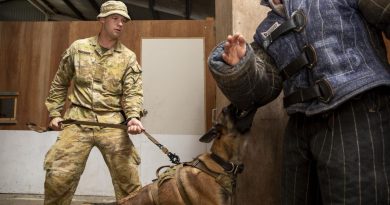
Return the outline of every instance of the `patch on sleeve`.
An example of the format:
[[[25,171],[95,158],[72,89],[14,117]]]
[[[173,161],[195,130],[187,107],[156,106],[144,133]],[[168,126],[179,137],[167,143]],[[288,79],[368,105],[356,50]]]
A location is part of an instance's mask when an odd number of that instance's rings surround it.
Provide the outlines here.
[[[279,22],[275,22],[267,31],[261,33],[261,34],[264,39],[266,38],[281,25]]]

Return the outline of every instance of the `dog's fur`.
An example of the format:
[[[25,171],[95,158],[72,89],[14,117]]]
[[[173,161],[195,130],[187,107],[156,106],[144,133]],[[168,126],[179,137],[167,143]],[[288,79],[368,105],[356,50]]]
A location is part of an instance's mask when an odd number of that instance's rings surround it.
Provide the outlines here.
[[[200,155],[191,162],[169,167],[162,173],[158,175],[158,179],[152,183],[145,186],[140,190],[119,201],[119,205],[187,205],[191,204],[212,205],[228,205],[232,204],[232,200],[235,178],[237,173],[228,172],[214,160],[211,157],[211,153],[205,153]],[[236,129],[236,119],[230,107],[226,107],[219,115],[212,128],[204,135],[200,139],[201,142],[210,142],[214,140],[210,151],[217,155],[227,163],[236,164],[240,164],[240,157],[247,137]]]

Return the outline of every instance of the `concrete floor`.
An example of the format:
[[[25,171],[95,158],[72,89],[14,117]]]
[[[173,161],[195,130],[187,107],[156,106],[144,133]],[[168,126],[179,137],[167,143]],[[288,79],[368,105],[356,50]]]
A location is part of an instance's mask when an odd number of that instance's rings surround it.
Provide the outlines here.
[[[0,193],[0,205],[43,205],[43,195],[39,195],[19,194],[6,194]],[[107,203],[115,201],[115,197],[107,196],[75,196],[72,201],[72,205],[81,205],[91,203]]]

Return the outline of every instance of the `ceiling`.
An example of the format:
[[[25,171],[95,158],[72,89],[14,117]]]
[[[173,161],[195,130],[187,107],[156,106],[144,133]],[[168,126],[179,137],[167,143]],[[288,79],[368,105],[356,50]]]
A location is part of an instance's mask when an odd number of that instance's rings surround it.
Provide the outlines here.
[[[96,20],[101,4],[108,0],[0,0],[0,21],[61,21]],[[215,16],[215,1],[205,0],[122,0],[126,5],[130,15],[133,20],[190,20],[204,19]]]

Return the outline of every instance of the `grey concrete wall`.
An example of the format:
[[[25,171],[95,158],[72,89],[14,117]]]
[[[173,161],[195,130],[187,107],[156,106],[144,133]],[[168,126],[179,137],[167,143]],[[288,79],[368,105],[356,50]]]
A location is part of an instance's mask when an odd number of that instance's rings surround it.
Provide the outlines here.
[[[44,182],[45,173],[43,169],[43,162],[45,154],[56,139],[58,132],[37,133],[32,131],[18,131],[0,130],[0,193],[23,193],[42,194]],[[79,195],[92,195],[113,196],[114,193],[109,172],[98,149],[94,148],[91,153],[87,162],[86,168],[81,178],[76,194]],[[130,136],[140,154],[142,161],[139,168],[141,180],[143,184],[151,183],[151,180],[155,178],[155,170],[162,165],[171,165],[169,158],[165,155],[151,142],[142,134],[140,135]],[[194,135],[169,135],[155,134],[151,133],[154,137],[167,147],[170,151],[179,155],[182,161],[189,161],[199,154],[208,150],[208,144],[204,144],[197,141],[200,136]]]

